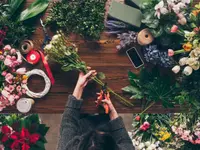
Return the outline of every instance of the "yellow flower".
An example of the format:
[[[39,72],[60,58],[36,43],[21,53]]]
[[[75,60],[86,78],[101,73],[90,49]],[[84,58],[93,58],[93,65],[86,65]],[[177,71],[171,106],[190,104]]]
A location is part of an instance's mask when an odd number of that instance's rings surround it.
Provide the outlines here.
[[[28,78],[28,76],[27,75],[23,75],[22,80],[27,80]]]
[[[186,52],[190,52],[192,48],[192,44],[188,42],[188,43],[185,44],[184,43],[183,48]]]
[[[197,14],[198,16],[199,10],[193,10],[192,13],[196,18]]]
[[[165,132],[163,136],[160,138],[159,139],[159,140],[164,141],[165,141],[171,137],[171,133]]]

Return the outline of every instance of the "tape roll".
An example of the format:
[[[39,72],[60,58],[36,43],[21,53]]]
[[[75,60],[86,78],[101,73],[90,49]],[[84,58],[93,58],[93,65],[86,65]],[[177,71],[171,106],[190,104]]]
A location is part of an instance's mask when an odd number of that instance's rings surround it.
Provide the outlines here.
[[[21,53],[24,54],[28,54],[34,47],[34,45],[32,41],[28,40],[24,40],[21,45]]]
[[[154,38],[150,31],[148,29],[145,29],[141,30],[138,34],[137,40],[138,44],[141,44],[139,45],[143,46],[147,45],[153,42]]]
[[[26,90],[26,95],[27,95],[32,98],[41,98],[46,95],[49,91],[51,86],[51,82],[47,75],[44,73],[45,72],[39,69],[34,69],[32,70],[27,72],[26,75],[28,78],[33,75],[38,75],[44,78],[45,83],[45,87],[43,91],[39,93],[35,93],[29,90],[28,86],[26,85],[27,84],[23,85],[23,89],[24,87]]]
[[[40,60],[41,57],[39,52],[35,50],[31,50],[27,55],[26,58],[27,62],[34,65],[35,64],[37,64]]]
[[[18,100],[16,105],[19,112],[23,113],[27,113],[31,110],[33,103],[34,105],[34,100],[29,98],[22,98]]]

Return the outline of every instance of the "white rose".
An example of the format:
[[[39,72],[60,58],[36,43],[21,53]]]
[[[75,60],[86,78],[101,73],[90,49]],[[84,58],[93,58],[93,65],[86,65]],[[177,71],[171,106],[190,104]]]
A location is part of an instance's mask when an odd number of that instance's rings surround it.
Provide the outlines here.
[[[191,66],[196,64],[198,62],[198,58],[194,57],[196,58],[188,58],[186,62],[186,64]]]
[[[198,70],[200,68],[199,63],[198,61],[197,64],[190,66],[193,68],[191,69]]]
[[[145,150],[154,150],[150,147],[149,147]]]
[[[178,22],[179,24],[184,25],[188,22],[187,21],[185,17],[184,17],[178,20]]]
[[[53,41],[56,41],[59,37],[59,35],[54,35],[52,38]]]
[[[150,146],[153,150],[154,148],[155,150],[156,146],[155,144],[151,144]]]
[[[180,66],[177,65],[173,67],[172,70],[176,75],[180,70]]]
[[[183,73],[184,74],[187,76],[191,75],[193,71],[192,67],[188,66],[184,68]]]
[[[145,146],[145,144],[144,143],[140,143],[138,147],[139,150],[142,150]]]
[[[179,60],[179,64],[180,66],[184,66],[186,64],[188,57],[184,57]]]
[[[150,143],[152,142],[148,141],[146,143],[145,141],[145,146],[148,147],[152,144]]]

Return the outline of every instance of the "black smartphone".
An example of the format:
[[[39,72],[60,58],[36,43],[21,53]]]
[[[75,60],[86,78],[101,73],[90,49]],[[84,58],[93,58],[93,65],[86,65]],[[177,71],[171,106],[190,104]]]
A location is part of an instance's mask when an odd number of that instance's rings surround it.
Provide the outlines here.
[[[135,68],[139,68],[144,65],[144,63],[140,56],[135,47],[131,47],[133,48],[128,49],[126,52],[130,60]]]

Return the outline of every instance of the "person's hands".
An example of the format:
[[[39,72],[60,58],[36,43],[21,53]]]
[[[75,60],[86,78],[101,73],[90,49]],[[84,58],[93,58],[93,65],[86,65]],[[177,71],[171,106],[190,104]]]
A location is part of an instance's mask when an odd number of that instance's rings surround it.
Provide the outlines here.
[[[98,73],[94,70],[89,71],[87,74],[85,74],[82,72],[79,73],[79,77],[75,88],[73,94],[74,98],[75,96],[77,100],[78,98],[78,100],[81,99],[84,87],[86,86],[88,82],[91,78],[91,77],[96,75]],[[88,71],[89,70],[92,68],[88,67]]]
[[[90,71],[86,74],[85,74],[82,72],[79,73],[79,77],[77,82],[77,86],[81,87],[79,88],[83,88],[87,85],[88,81],[92,78],[91,77],[96,75],[97,74],[96,70],[92,70]],[[89,67],[88,68],[89,70]]]
[[[113,120],[117,118],[118,118],[118,114],[116,110],[111,101],[112,100],[106,99],[101,101],[103,102],[101,103],[107,104],[109,108],[110,112],[109,115],[111,120]]]

